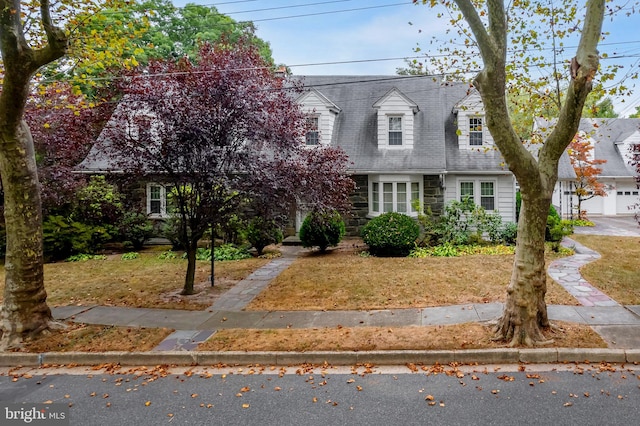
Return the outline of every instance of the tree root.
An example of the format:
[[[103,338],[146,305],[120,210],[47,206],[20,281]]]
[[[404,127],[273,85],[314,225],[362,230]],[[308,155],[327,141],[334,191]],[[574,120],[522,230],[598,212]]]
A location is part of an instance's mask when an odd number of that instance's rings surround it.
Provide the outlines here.
[[[501,318],[497,322],[494,328],[494,334],[490,341],[498,341],[507,342],[508,347],[518,347],[522,346],[529,347],[535,347],[553,344],[554,340],[547,339],[542,333],[540,324],[533,320],[523,324],[518,324],[512,316],[505,312]]]

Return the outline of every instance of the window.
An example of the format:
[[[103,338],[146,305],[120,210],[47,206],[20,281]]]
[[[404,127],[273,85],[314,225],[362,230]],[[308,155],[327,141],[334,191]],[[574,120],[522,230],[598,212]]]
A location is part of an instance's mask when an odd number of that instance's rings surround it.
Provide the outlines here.
[[[381,182],[377,181],[371,182],[370,213],[375,216],[381,213],[396,212],[415,216],[418,211],[413,205],[415,200],[420,200],[420,192],[421,194],[420,184],[417,176],[415,182],[412,178],[406,177],[407,181],[387,181]]]
[[[167,201],[171,194],[170,188],[159,184],[151,183],[147,185],[147,213],[150,217],[159,218],[166,218],[170,209],[168,207],[171,203]]]
[[[397,116],[389,117],[389,145],[393,145],[395,146],[402,145],[402,117]]]
[[[480,184],[481,188],[481,192],[480,205],[486,210],[490,211],[495,210],[494,182],[481,182]]]
[[[379,201],[380,200],[379,193],[379,183],[377,182],[373,182],[372,185],[372,211],[378,213],[380,212]]]
[[[483,146],[483,126],[481,117],[471,117],[469,120],[469,146]]]
[[[470,181],[472,182],[460,182],[460,201],[465,201],[463,200],[470,197],[473,201],[474,199],[474,182]]]
[[[149,185],[148,194],[148,203],[149,205],[148,210],[148,214],[153,215],[162,215],[163,193],[163,187],[156,185]]]
[[[459,181],[459,200],[462,201],[468,198],[476,204],[484,208],[485,210],[490,211],[496,210],[496,194],[495,187],[496,183],[493,181],[483,181],[476,180],[472,181]]]
[[[306,145],[319,145],[319,117],[315,116],[307,117],[306,121],[307,129],[305,141]]]

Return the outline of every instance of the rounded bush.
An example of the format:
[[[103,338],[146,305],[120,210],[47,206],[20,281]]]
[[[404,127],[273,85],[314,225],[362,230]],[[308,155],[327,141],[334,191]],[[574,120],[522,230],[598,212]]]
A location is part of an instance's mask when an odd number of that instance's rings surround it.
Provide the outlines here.
[[[283,232],[274,220],[267,220],[260,217],[254,217],[249,223],[245,231],[246,233],[246,238],[252,246],[256,248],[258,255],[262,255],[265,247],[271,244],[277,244],[281,243],[283,239]]]
[[[341,215],[335,211],[324,212],[314,211],[307,215],[299,231],[299,237],[302,243],[303,247],[319,247],[320,251],[324,251],[330,246],[337,246],[345,234],[345,225]]]
[[[362,231],[362,237],[364,241],[369,247],[371,254],[382,256],[407,256],[412,248],[415,246],[415,242],[421,232],[418,223],[413,219],[407,215],[391,212],[385,213],[373,219],[366,224]]]

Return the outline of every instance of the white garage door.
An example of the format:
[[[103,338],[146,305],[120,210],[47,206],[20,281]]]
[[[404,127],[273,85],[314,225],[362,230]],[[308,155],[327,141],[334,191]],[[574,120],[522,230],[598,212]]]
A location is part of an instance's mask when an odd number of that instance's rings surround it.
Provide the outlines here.
[[[634,185],[619,185],[616,192],[617,214],[630,214],[636,212],[638,207],[634,208],[629,208],[632,207],[640,202],[639,189]]]

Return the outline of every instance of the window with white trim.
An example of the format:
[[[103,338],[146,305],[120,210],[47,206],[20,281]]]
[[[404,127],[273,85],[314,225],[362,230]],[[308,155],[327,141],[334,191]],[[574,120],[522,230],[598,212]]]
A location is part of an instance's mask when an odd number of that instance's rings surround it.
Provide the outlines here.
[[[167,199],[170,194],[170,188],[164,185],[153,183],[149,183],[146,188],[147,202],[147,213],[150,218],[167,218],[169,211]]]
[[[474,182],[472,181],[462,181],[464,182],[460,182],[460,201],[464,201],[467,198],[471,198],[473,201],[474,197]]]
[[[309,116],[306,118],[307,132],[306,130],[305,143],[307,145],[317,145],[320,143],[319,130],[319,116]]]
[[[417,215],[417,211],[413,204],[414,200],[420,200],[420,182],[416,180],[408,180],[406,181],[373,181],[371,185],[370,209],[371,215],[376,215],[389,212],[396,212],[406,214],[413,216]]]
[[[490,211],[495,210],[495,195],[494,182],[480,182],[480,204],[485,210]]]
[[[402,116],[388,116],[388,126],[389,145],[398,146],[403,145]]]
[[[483,121],[482,117],[469,117],[469,146],[483,146]]]
[[[496,198],[496,181],[478,180],[463,180],[459,182],[458,194],[458,198],[461,202],[468,198],[472,200],[476,204],[488,211],[492,211],[496,210],[497,203]]]

